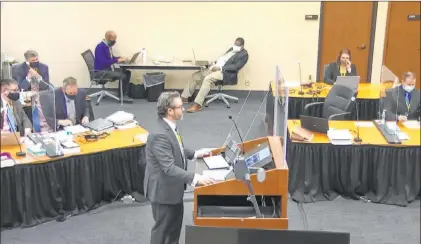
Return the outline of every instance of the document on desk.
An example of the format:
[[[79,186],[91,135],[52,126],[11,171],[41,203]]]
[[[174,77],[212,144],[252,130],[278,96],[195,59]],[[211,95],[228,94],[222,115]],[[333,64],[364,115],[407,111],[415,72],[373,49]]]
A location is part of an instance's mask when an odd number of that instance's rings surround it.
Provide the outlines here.
[[[355,125],[359,127],[374,127],[374,123],[371,121],[357,121],[359,122],[355,122]]]
[[[206,157],[203,158],[208,168],[212,170],[213,169],[218,169],[229,168],[229,164],[226,161],[222,156],[223,155],[218,155],[214,156]]]
[[[206,177],[211,178],[217,181],[224,181],[228,175],[231,171],[232,170],[225,170],[218,169],[214,170],[204,170],[202,173],[202,175]]]
[[[419,122],[415,120],[409,120],[407,121],[406,121],[402,123],[406,128],[411,129],[420,129],[420,122]]]

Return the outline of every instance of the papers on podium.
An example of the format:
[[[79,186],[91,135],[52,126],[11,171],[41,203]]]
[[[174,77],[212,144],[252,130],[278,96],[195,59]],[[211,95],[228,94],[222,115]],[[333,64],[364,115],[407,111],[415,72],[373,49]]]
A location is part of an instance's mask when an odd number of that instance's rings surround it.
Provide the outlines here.
[[[214,170],[203,170],[202,175],[209,178],[213,179],[217,181],[224,181],[228,175],[232,170],[218,169]]]
[[[210,170],[215,169],[220,169],[229,168],[229,164],[226,161],[222,156],[223,155],[215,155],[217,156],[204,157],[203,159],[207,166]]]

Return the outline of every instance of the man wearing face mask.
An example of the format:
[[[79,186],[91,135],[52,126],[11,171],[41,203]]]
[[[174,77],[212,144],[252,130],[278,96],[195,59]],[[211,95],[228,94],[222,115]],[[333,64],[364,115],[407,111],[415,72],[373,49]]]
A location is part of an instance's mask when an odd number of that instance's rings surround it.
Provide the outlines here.
[[[419,119],[421,110],[420,105],[420,91],[415,88],[416,80],[416,76],[414,72],[405,72],[402,80],[401,85],[387,91],[386,92],[386,96],[384,102],[384,106],[386,110],[386,119],[390,121],[394,121],[403,122],[407,120],[415,120]]]
[[[240,37],[235,40],[235,41],[233,46],[225,52],[226,53],[222,56],[206,70],[200,71],[193,74],[193,78],[186,86],[181,96],[184,104],[188,102],[188,98],[192,96],[197,85],[200,85],[200,90],[196,97],[193,105],[187,109],[187,112],[193,113],[201,110],[203,103],[211,88],[216,82],[222,80],[224,84],[236,84],[238,80],[238,73],[248,61],[248,53],[246,49],[244,49],[244,39]]]
[[[39,61],[38,53],[33,50],[29,50],[24,53],[25,61],[24,63],[20,64],[16,67],[16,71],[12,74],[13,78],[17,80],[19,84],[19,88],[25,91],[31,90],[31,83],[35,82],[36,83],[40,83],[40,89],[43,90],[48,89],[48,86],[44,83],[39,81],[43,81],[49,84],[49,69],[47,65],[40,62]]]
[[[57,129],[78,124],[85,124],[89,123],[89,106],[87,105],[86,94],[85,90],[78,87],[76,78],[70,77],[64,79],[62,87],[55,90],[55,109],[57,124],[58,128]],[[47,118],[50,127],[54,129],[54,121],[49,121]],[[52,116],[45,116],[49,118]]]
[[[128,95],[131,76],[131,72],[127,69],[123,74],[120,69],[113,69],[112,65],[118,63],[126,62],[130,60],[125,57],[116,57],[113,53],[112,48],[116,43],[117,37],[115,31],[107,31],[105,35],[105,39],[100,42],[96,47],[95,51],[95,55],[94,68],[96,72],[96,77],[102,77],[106,79],[120,80],[119,84],[123,89],[123,101],[128,103],[132,103],[134,101]],[[120,93],[120,86],[119,91]]]
[[[19,92],[18,82],[12,79],[5,79],[0,82],[1,96],[1,112],[0,125],[2,133],[5,132],[20,132],[20,136],[26,136],[31,133],[32,125],[30,121],[25,113],[19,100],[20,95]]]

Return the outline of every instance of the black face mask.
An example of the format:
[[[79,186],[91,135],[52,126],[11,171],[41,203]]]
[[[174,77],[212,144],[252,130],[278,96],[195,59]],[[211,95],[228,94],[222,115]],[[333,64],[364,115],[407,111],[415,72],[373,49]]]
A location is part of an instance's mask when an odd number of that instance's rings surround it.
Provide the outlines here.
[[[20,93],[16,92],[12,93],[9,93],[7,97],[11,100],[14,101],[15,101],[19,100],[20,96]]]
[[[115,40],[111,41],[108,41],[108,46],[112,47],[113,46],[117,43],[116,42]]]
[[[30,62],[30,67],[35,68],[37,68],[39,63],[40,62]]]
[[[70,95],[66,94],[66,97],[70,100],[74,100],[76,97],[76,95]]]

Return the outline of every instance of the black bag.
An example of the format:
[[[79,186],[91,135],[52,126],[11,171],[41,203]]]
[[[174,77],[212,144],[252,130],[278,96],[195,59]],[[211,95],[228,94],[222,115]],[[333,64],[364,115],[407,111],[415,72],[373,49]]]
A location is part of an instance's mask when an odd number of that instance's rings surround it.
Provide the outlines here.
[[[128,94],[130,98],[137,99],[141,99],[146,98],[146,92],[143,84],[138,84],[130,83],[130,85],[129,94]]]

